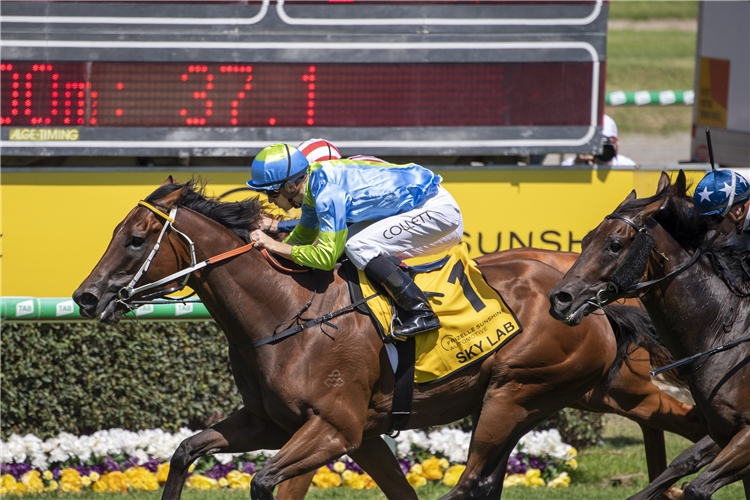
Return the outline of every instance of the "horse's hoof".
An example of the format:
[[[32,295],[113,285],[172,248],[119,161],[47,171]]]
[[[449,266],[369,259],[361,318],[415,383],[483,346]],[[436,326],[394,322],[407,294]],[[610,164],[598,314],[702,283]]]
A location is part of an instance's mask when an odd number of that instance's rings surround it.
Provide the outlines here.
[[[685,495],[684,488],[688,483],[683,484],[683,489],[680,489],[675,486],[672,486],[659,497],[660,499],[671,500],[684,500]]]

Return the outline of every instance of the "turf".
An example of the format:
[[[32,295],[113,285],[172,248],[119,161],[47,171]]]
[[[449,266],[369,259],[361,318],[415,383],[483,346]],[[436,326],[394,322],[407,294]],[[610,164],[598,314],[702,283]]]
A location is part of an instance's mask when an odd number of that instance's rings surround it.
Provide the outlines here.
[[[620,0],[610,2],[609,18],[614,19],[642,20],[651,19],[696,19],[698,11],[698,1],[624,1]]]
[[[608,35],[606,78],[606,88],[608,92],[619,90],[626,91],[651,90],[690,90],[694,88],[696,33],[681,31],[647,31],[609,30]],[[677,132],[689,133],[692,125],[692,106],[675,105],[673,106],[627,106],[617,107],[607,106],[606,111],[615,121],[621,134],[633,133],[667,135]]]

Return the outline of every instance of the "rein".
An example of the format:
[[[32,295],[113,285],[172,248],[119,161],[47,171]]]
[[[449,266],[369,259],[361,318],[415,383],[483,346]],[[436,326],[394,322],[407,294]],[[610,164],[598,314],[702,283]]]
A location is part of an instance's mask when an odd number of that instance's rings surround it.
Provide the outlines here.
[[[656,376],[667,371],[689,365],[689,372],[697,370],[712,355],[725,351],[750,340],[749,335],[719,346],[679,360],[649,372],[652,376]],[[690,268],[698,259],[702,253],[702,247],[698,247],[691,258],[686,264],[662,277],[657,279],[639,283],[622,291],[626,294],[630,294],[659,282],[678,275]],[[609,296],[602,299],[601,294],[605,292],[619,294],[620,290],[610,281],[606,287],[598,292],[595,299],[588,301],[601,308],[611,301]],[[636,230],[639,235],[647,232],[645,226],[640,226],[631,219],[618,214],[610,214],[605,219],[620,220],[627,223]],[[731,286],[728,285],[736,301],[737,295],[734,290],[739,288],[732,274],[728,273]],[[734,301],[729,311],[734,310]],[[619,265],[614,274],[620,269]]]
[[[212,257],[201,262],[197,262],[194,243],[189,237],[174,226],[177,207],[172,208],[168,215],[156,207],[144,201],[139,201],[138,206],[144,207],[165,220],[164,225],[155,245],[144,263],[127,286],[121,289],[118,293],[117,298],[121,303],[125,304],[136,295],[141,292],[152,289],[180,278],[185,277],[181,285],[147,296],[151,298],[181,290],[185,287],[191,273],[203,268],[247,252],[254,247],[255,241],[248,244]],[[190,249],[191,265],[155,282],[137,287],[135,285],[147,270],[159,249],[164,236],[169,227],[188,242]],[[278,262],[263,248],[260,252],[269,262],[274,267],[280,270],[293,273],[309,272],[309,269],[289,269]]]
[[[644,282],[639,282],[634,285],[624,288],[615,282],[610,280],[605,287],[598,291],[594,298],[587,301],[598,308],[601,308],[616,300],[615,295],[627,296],[632,296],[636,293],[655,284],[679,275],[691,267],[698,259],[702,253],[700,246],[694,253],[690,260],[686,264],[662,277]],[[636,239],[641,235],[647,235],[647,227],[639,225],[631,219],[618,214],[610,214],[604,219],[615,220],[620,220],[626,223],[635,229],[637,233]],[[614,271],[613,276],[617,275],[623,266],[628,260],[626,255],[623,263]]]
[[[194,242],[186,235],[174,227],[177,207],[172,208],[168,215],[158,208],[144,201],[139,201],[138,206],[142,206],[165,220],[164,225],[155,245],[144,263],[127,286],[118,291],[117,300],[127,306],[130,299],[141,292],[152,289],[185,276],[181,285],[151,294],[146,298],[151,298],[181,290],[185,287],[191,273],[203,268],[245,253],[254,248],[254,242],[220,254],[200,262],[196,262]],[[135,285],[147,270],[159,249],[164,236],[169,227],[188,242],[190,249],[191,265],[155,282],[137,287]],[[350,311],[379,295],[379,293],[366,297],[338,310],[315,319],[308,320],[304,323],[281,331],[276,331],[280,326],[302,318],[302,314],[311,306],[317,293],[317,283],[312,297],[292,319],[277,325],[272,335],[249,343],[235,343],[227,339],[229,344],[238,348],[255,348],[284,339],[301,331],[323,323],[337,330],[339,328],[329,322],[331,319]],[[310,268],[296,269],[287,268],[270,255],[266,248],[261,248],[261,253],[272,266],[279,270],[292,273],[302,273],[311,272]],[[140,305],[157,301],[134,301]]]

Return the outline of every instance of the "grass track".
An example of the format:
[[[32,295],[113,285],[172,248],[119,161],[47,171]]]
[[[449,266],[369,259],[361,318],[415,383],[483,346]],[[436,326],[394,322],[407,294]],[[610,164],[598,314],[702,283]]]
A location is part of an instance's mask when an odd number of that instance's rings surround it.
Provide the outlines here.
[[[694,85],[696,33],[681,31],[645,31],[612,30],[608,32],[606,91],[671,90],[692,90]],[[668,135],[676,132],[689,133],[692,125],[692,106],[679,106],[607,107],[606,112],[617,122],[619,133],[631,133]]]
[[[698,12],[698,1],[627,1],[617,0],[610,3],[609,18],[614,19],[642,20],[651,19],[696,19]]]

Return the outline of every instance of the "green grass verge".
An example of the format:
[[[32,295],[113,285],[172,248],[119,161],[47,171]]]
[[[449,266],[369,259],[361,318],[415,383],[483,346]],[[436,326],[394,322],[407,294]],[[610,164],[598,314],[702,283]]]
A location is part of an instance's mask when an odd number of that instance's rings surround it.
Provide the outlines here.
[[[608,31],[606,90],[609,92],[619,90],[626,91],[649,90],[686,90],[693,89],[694,83],[696,33],[676,31]],[[692,125],[692,106],[674,106],[614,107],[608,106],[606,111],[617,123],[620,134],[638,133],[643,134],[669,135],[676,132],[689,133]]]
[[[696,19],[698,12],[698,1],[652,1],[614,1],[610,2],[609,18],[614,19],[642,20],[655,19]]]

